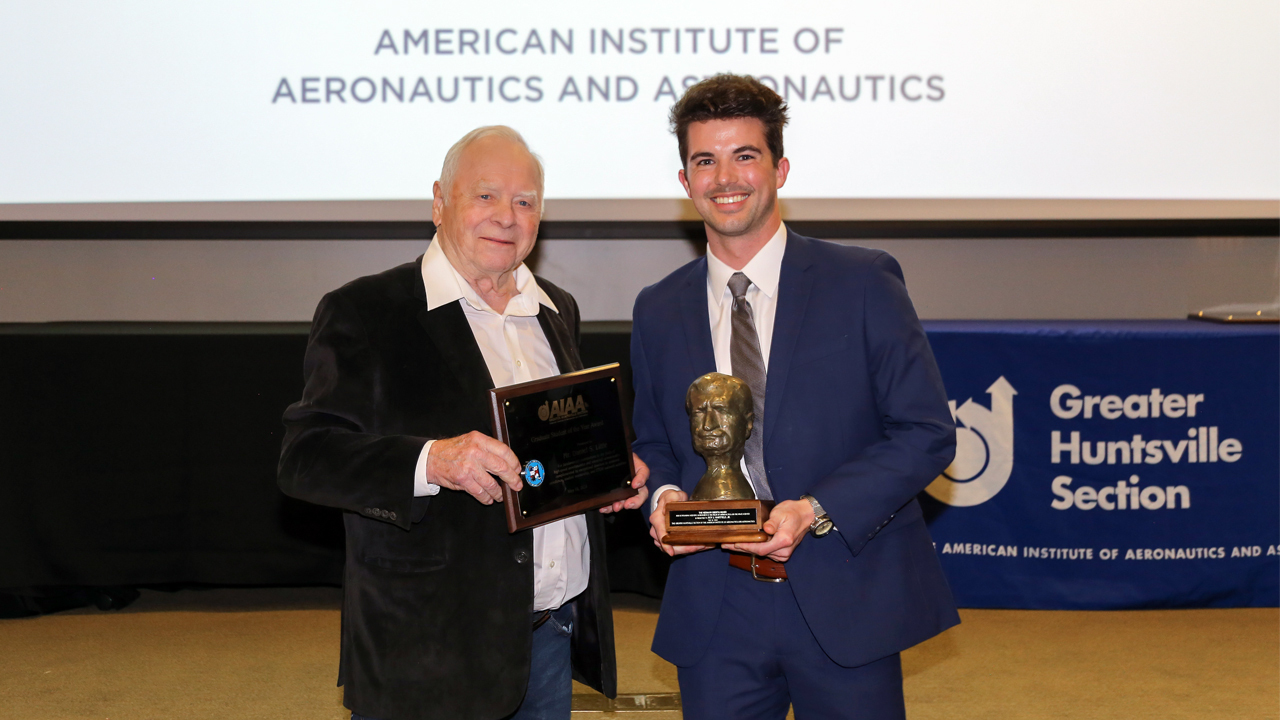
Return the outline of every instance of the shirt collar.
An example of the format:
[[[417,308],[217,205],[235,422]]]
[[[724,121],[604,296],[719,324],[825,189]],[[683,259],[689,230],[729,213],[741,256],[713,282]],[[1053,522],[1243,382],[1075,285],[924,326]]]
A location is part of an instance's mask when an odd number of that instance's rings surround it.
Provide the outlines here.
[[[496,313],[474,290],[448,259],[436,234],[422,259],[421,270],[429,311],[460,300],[476,310]],[[537,316],[539,303],[558,313],[555,304],[538,284],[531,271],[523,263],[515,270],[515,278],[518,294],[509,301],[502,315],[507,316]]]
[[[781,223],[777,231],[756,254],[741,271],[769,298],[775,298],[779,286],[781,266],[786,245],[787,231],[785,223]],[[708,264],[708,286],[717,303],[723,302],[728,281],[734,273],[738,272],[719,259],[709,249],[706,256]]]

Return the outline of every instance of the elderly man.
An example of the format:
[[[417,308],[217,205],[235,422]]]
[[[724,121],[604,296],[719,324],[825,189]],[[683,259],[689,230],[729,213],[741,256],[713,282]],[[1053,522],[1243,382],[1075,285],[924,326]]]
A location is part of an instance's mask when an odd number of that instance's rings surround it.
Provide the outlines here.
[[[522,263],[534,245],[543,202],[543,168],[518,133],[507,127],[484,127],[467,134],[450,149],[432,194],[437,235],[422,258],[376,275],[360,278],[326,295],[317,308],[304,363],[304,398],[287,409],[278,483],[288,495],[344,510],[347,548],[339,677],[353,719],[408,720],[419,718],[570,718],[571,675],[611,697],[616,694],[616,670],[600,514],[574,516],[530,531],[507,533],[500,482],[517,491],[521,486],[517,457],[492,436],[486,390],[580,369],[578,308],[571,295],[533,273]],[[648,470],[637,459],[636,496],[601,511],[640,507]]]

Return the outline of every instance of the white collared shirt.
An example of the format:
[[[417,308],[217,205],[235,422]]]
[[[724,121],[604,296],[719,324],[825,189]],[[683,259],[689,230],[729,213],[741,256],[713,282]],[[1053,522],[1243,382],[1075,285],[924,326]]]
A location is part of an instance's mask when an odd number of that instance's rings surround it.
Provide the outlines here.
[[[750,304],[764,364],[768,368],[776,309],[782,260],[786,246],[787,232],[785,224],[780,224],[778,230],[741,270],[751,282],[745,297]],[[706,258],[708,267],[707,290],[708,306],[717,372],[732,375],[731,355],[733,298],[727,282],[736,271],[714,255],[709,246]]]
[[[768,368],[779,289],[781,266],[786,247],[787,228],[782,222],[776,232],[741,270],[751,282],[745,297],[750,304],[764,364]],[[733,297],[727,283],[734,273],[739,272],[715,256],[709,244],[707,255],[707,303],[714,354],[717,372],[732,375],[731,354]],[[668,489],[680,489],[676,484],[659,487],[653,494],[652,502],[655,509],[658,497]],[[744,458],[742,465],[744,475],[752,481]]]
[[[537,317],[540,304],[559,312],[553,302],[538,285],[531,272],[523,263],[514,271],[518,294],[510,299],[500,315],[484,301],[449,261],[439,243],[434,238],[423,258],[422,273],[429,311],[455,302],[460,303],[496,388],[560,374],[556,360]],[[578,515],[533,529],[534,593],[534,611],[553,609],[584,591],[588,583],[590,553],[584,516]],[[415,474],[415,496],[437,495],[441,488],[426,479],[426,462],[434,440],[430,440],[420,453]]]

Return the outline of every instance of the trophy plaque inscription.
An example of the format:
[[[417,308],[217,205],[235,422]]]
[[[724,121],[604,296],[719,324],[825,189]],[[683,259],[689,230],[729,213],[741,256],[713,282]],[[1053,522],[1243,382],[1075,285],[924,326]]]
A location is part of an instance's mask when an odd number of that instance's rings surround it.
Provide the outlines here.
[[[694,448],[707,461],[707,468],[689,500],[666,503],[666,532],[661,542],[671,545],[688,545],[767,541],[770,536],[762,529],[774,502],[759,500],[741,468],[745,444],[753,429],[752,395],[749,386],[739,378],[718,373],[709,373],[694,381],[687,392],[686,402]]]

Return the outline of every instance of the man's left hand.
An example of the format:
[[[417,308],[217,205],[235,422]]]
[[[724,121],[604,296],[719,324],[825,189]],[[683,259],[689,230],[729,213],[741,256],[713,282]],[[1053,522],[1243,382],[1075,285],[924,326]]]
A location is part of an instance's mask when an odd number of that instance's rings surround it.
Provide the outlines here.
[[[619,512],[624,509],[636,509],[642,507],[649,494],[648,489],[645,485],[649,476],[649,470],[647,466],[637,455],[633,453],[633,459],[636,472],[631,482],[631,486],[638,490],[638,494],[625,500],[615,502],[600,508],[601,513]]]
[[[785,563],[807,534],[815,516],[812,505],[804,499],[779,502],[770,512],[769,517],[761,529],[772,536],[770,540],[760,543],[735,543],[722,545],[725,549],[767,557],[775,561]]]

